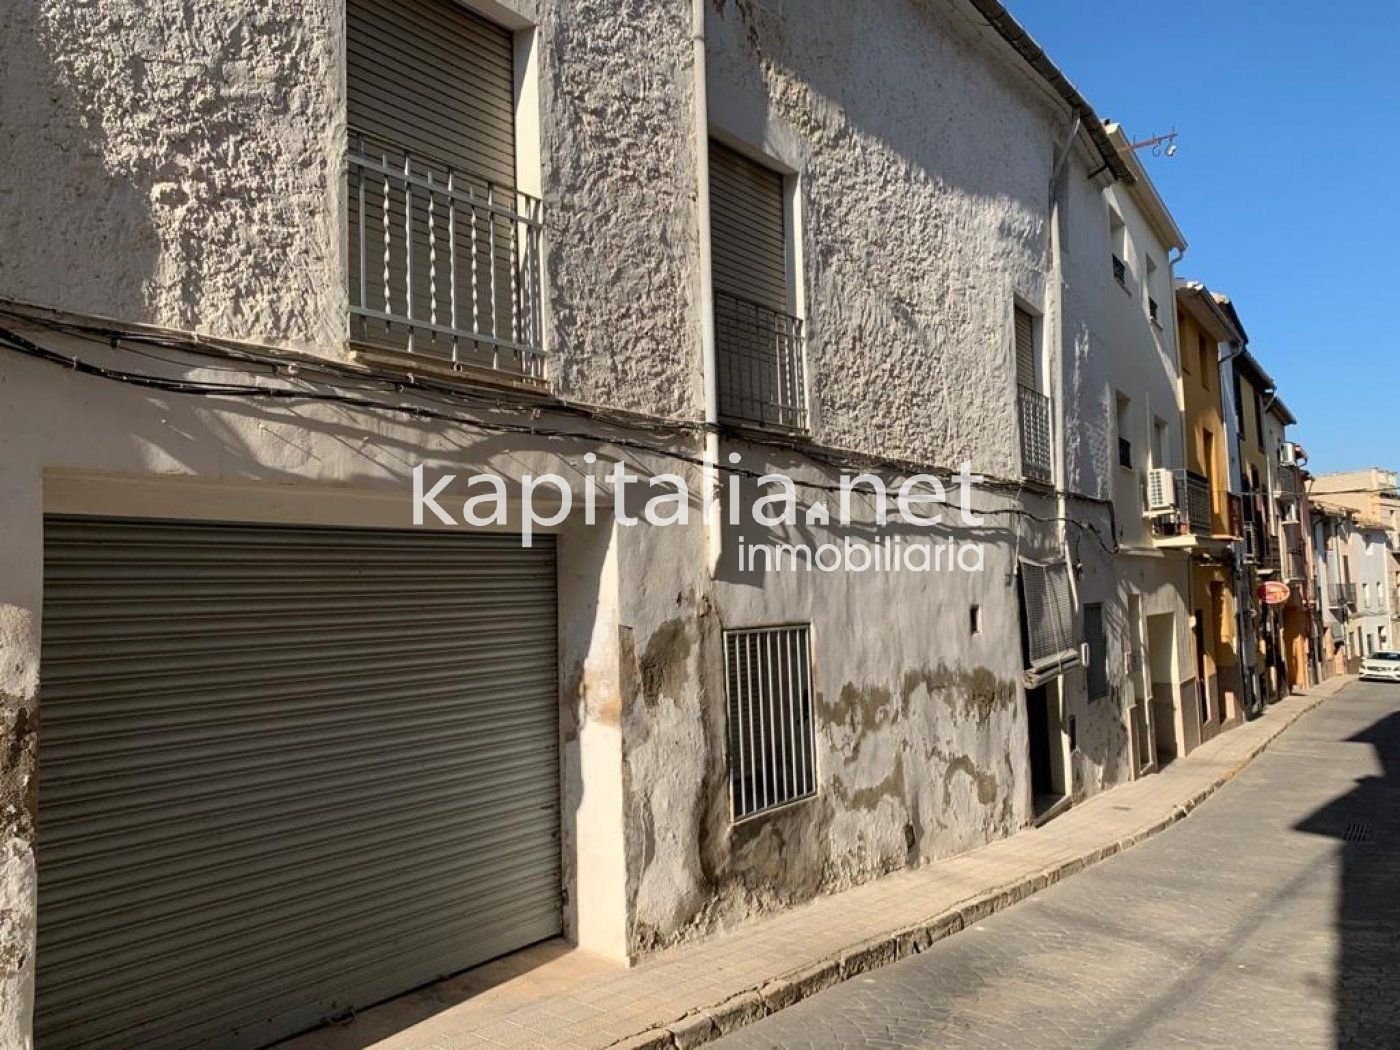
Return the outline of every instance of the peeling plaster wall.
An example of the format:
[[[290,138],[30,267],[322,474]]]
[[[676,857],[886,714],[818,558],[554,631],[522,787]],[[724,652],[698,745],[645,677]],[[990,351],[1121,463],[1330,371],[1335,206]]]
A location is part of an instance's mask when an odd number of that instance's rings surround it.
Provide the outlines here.
[[[568,930],[610,954],[635,954],[912,864],[966,850],[1025,826],[1031,812],[1014,557],[1062,552],[1056,527],[989,516],[981,573],[739,574],[732,529],[718,581],[709,581],[701,528],[566,530],[562,542],[561,724]],[[710,19],[715,128],[798,172],[814,429],[817,442],[1008,476],[1018,473],[1011,305],[1048,309],[1049,167],[1069,124],[1061,111],[965,23],[936,5],[902,3],[869,21],[828,0],[777,26],[763,5],[719,0]],[[42,162],[5,196],[0,293],[62,307],[339,354],[346,334],[338,184],[343,138],[338,5],[163,3],[139,19],[134,0],[7,6],[0,45],[4,147],[32,138]],[[8,914],[0,913],[0,1045],[22,1045],[33,954],[32,789],[42,607],[42,517],[58,474],[102,477],[104,493],[130,479],[153,515],[402,523],[409,468],[568,473],[583,451],[625,434],[598,425],[594,442],[510,438],[335,409],[228,405],[145,394],[8,356],[0,380],[0,420],[24,436],[23,451],[0,465],[0,713],[13,739],[0,780]],[[684,5],[558,0],[510,5],[535,22],[542,133],[539,149],[548,236],[548,339],[562,396],[685,419],[701,415],[688,15]],[[820,785],[817,798],[734,827],[728,816],[722,629],[788,622],[812,623]],[[1065,405],[1070,488],[1103,497],[1102,342],[1088,260],[1103,224],[1077,153],[1066,182]],[[1069,675],[1065,703],[1081,734],[1083,792],[1124,779],[1120,713],[1084,704],[1082,676]],[[741,445],[751,465],[830,481],[807,457]],[[1080,536],[1084,595],[1113,595],[1113,568]],[[841,542],[845,530],[799,527],[792,539]],[[619,889],[585,916],[588,884]],[[1043,494],[1024,501],[1042,519],[1059,513]],[[1108,536],[1105,510],[1075,510]],[[971,604],[982,606],[983,633],[970,635]],[[983,494],[983,507],[1010,509],[1010,497]]]
[[[977,528],[929,529],[797,525],[768,532],[752,525],[726,526],[718,579],[707,593],[694,567],[703,561],[698,536],[655,530],[635,534],[622,552],[622,575],[640,579],[620,617],[629,625],[633,686],[623,693],[631,947],[640,954],[899,869],[974,848],[1026,825],[1030,802],[1019,646],[1006,644],[1019,636],[1011,519],[1001,513]],[[817,796],[736,824],[730,820],[722,630],[785,623],[811,623],[818,782]],[[830,573],[743,570],[739,543],[868,541],[885,534],[909,542],[953,539],[985,543],[983,571]],[[830,481],[833,475],[802,463],[780,465],[802,479]],[[759,448],[735,444],[748,464],[779,469]],[[977,507],[1007,509],[1007,499],[978,493]],[[982,631],[972,635],[969,608],[982,608]],[[821,496],[804,488],[804,505]]]
[[[1087,179],[1091,169],[1077,153],[1068,160],[1060,215],[1063,277],[1064,343],[1060,375],[1062,402],[1067,417],[1065,440],[1065,487],[1072,492],[1099,499],[1112,499],[1112,410],[1107,400],[1108,362],[1112,345],[1106,330],[1106,317],[1111,301],[1109,293],[1123,294],[1112,280],[1108,262],[1110,247],[1107,211],[1102,186]]]
[[[343,526],[406,527],[411,525],[411,465],[421,462],[430,476],[455,473],[459,480],[441,504],[460,515],[466,475],[486,471],[516,482],[524,473],[575,476],[586,450],[598,454],[600,475],[616,459],[643,476],[664,470],[685,474],[692,493],[700,491],[695,472],[674,460],[612,445],[612,439],[639,435],[545,411],[535,417],[540,430],[563,429],[592,435],[569,440],[487,433],[467,425],[421,424],[400,416],[323,405],[265,404],[152,393],[4,352],[0,367],[0,436],[8,453],[0,459],[0,819],[0,1047],[26,1046],[33,981],[36,887],[32,848],[36,832],[42,838],[42,793],[35,793],[42,710],[40,626],[43,618],[43,520],[45,513],[82,513],[199,520],[304,523]],[[587,947],[619,959],[628,956],[625,837],[634,831],[623,815],[623,701],[630,687],[621,672],[628,635],[620,626],[621,578],[626,580],[626,606],[648,638],[651,623],[638,609],[679,616],[673,595],[649,583],[656,569],[629,551],[644,530],[602,528],[609,512],[604,502],[598,526],[585,526],[576,514],[559,527],[561,774],[566,932]],[[678,579],[695,591],[704,574],[698,527],[649,530]],[[112,365],[133,360],[92,342],[20,325],[21,334],[61,352]],[[699,452],[692,438],[650,433],[647,439],[692,458]],[[642,676],[648,695],[675,690],[673,675]],[[227,371],[196,370],[191,379],[227,379]],[[677,746],[698,749],[698,727]],[[484,415],[518,421],[518,411]]]

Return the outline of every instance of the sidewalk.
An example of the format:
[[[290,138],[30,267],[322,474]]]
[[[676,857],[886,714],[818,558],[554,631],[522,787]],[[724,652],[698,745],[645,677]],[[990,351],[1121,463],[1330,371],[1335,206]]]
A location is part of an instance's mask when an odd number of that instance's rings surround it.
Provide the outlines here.
[[[892,875],[746,925],[696,944],[678,947],[626,970],[554,941],[365,1012],[351,1024],[314,1032],[283,1044],[282,1050],[451,1050],[472,1047],[593,1048],[682,1048],[699,1045],[843,980],[908,955],[1170,826],[1224,784],[1295,720],[1355,678],[1340,675],[1305,694],[1292,696],[1271,707],[1263,717],[1224,733],[1158,773],[1098,795],[1047,824],[958,857]]]

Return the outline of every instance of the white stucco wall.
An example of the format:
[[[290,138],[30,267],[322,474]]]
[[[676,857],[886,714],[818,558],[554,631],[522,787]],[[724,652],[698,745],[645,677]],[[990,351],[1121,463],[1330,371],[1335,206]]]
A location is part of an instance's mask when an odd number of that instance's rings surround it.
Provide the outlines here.
[[[1064,677],[1064,717],[1076,720],[1073,794],[1089,794],[1129,776],[1122,694],[1126,607],[1106,504],[1003,489],[984,494],[986,566],[977,574],[744,578],[725,560],[711,580],[702,529],[561,529],[561,716],[568,930],[591,948],[626,957],[1017,830],[1030,814],[1014,557],[1070,557],[1082,601],[1103,601],[1109,614],[1112,698],[1089,701],[1080,670]],[[1100,311],[1104,212],[1082,147],[1068,159],[1061,228],[1066,250],[1057,307],[1050,259],[1050,167],[1070,124],[1059,105],[971,22],[938,6],[902,2],[867,20],[828,0],[778,23],[762,4],[709,4],[713,128],[794,170],[799,188],[814,443],[823,447],[1018,476],[1011,308],[1019,298],[1060,330],[1045,353],[1060,400],[1062,475],[1073,493],[1107,499],[1106,338]],[[131,0],[7,7],[0,45],[0,148],[31,139],[46,161],[4,188],[0,296],[340,357],[346,349],[339,192],[343,133],[338,5],[163,3],[146,12]],[[480,414],[588,434],[572,440],[510,435],[331,406],[258,406],[134,390],[7,354],[0,391],[0,428],[15,453],[0,464],[0,707],[14,741],[1,782],[8,915],[0,926],[0,1045],[22,1045],[33,960],[32,789],[41,675],[42,523],[45,510],[359,524],[402,523],[411,463],[447,471],[572,472],[584,450],[600,450],[657,471],[675,463],[621,447],[639,437],[697,455],[696,435],[596,424],[550,410],[477,409]],[[565,399],[692,421],[701,415],[690,42],[685,4],[624,8],[594,0],[508,4],[532,24],[540,116],[539,166],[547,227],[547,333],[555,392]],[[821,778],[818,798],[736,828],[727,820],[721,639],[724,627],[811,622]],[[805,450],[735,443],[749,465],[827,482],[833,472]],[[131,367],[131,357],[47,331],[28,333],[67,352]],[[1163,582],[1145,575],[1132,585],[1154,609]],[[831,526],[798,529],[808,543],[843,537]],[[970,605],[982,607],[982,634],[969,633]]]
[[[707,18],[712,126],[718,134],[796,173],[803,233],[814,437],[820,442],[952,466],[968,457],[977,469],[1009,478],[1018,472],[1011,331],[1016,296],[1037,312],[1045,311],[1049,240],[1049,177],[1055,149],[1070,123],[953,13],[936,5],[889,4],[875,17],[852,17],[848,4],[822,0],[804,6],[800,18],[749,2],[714,3]]]

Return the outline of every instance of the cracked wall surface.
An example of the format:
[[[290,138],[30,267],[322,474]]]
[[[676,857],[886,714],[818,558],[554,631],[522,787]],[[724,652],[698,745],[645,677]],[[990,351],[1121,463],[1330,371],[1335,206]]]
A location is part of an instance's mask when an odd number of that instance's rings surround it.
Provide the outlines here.
[[[703,528],[621,529],[560,547],[572,621],[560,644],[567,923],[591,945],[635,955],[895,870],[968,849],[1021,828],[1031,815],[1014,558],[1062,554],[1053,498],[988,494],[988,508],[1034,510],[1039,522],[1001,512],[974,536],[988,545],[980,573],[740,574],[733,560],[739,534],[727,530],[718,578],[710,579]],[[891,4],[884,19],[860,20],[831,0],[777,24],[764,4],[718,0],[709,6],[714,128],[797,173],[814,438],[821,444],[1010,476],[1019,474],[1011,329],[1013,302],[1049,311],[1050,167],[1068,120],[976,31],[935,4]],[[37,162],[0,189],[0,293],[74,310],[339,355],[346,335],[339,201],[343,125],[337,4],[254,2],[7,4],[0,37],[0,149],[28,149]],[[25,362],[0,374],[0,416],[25,434],[24,453],[0,465],[0,710],[8,736],[0,792],[6,835],[0,942],[0,1042],[22,1030],[33,933],[33,778],[46,470],[161,482],[143,513],[293,519],[338,520],[344,499],[374,523],[403,497],[405,463],[418,458],[441,470],[562,471],[617,430],[571,443],[497,436],[321,407],[298,411],[192,404]],[[535,22],[541,118],[539,157],[547,226],[547,333],[558,394],[580,401],[693,420],[701,415],[692,75],[687,5],[544,0],[513,5]],[[811,623],[820,786],[817,797],[737,825],[730,819],[722,633],[727,627]],[[1092,265],[1102,265],[1100,201],[1078,153],[1070,160],[1063,363],[1070,488],[1101,497],[1108,450]],[[1080,790],[1093,791],[1125,777],[1120,710],[1083,701],[1082,673],[1070,673],[1067,708],[1081,731]],[[752,465],[832,481],[804,452],[735,444]],[[1112,592],[1112,569],[1082,536],[1085,597]],[[785,539],[835,543],[866,528],[798,526]],[[580,886],[617,886],[601,917],[580,914]],[[580,427],[577,419],[545,415],[541,426]],[[981,606],[982,632],[969,630],[971,605]]]

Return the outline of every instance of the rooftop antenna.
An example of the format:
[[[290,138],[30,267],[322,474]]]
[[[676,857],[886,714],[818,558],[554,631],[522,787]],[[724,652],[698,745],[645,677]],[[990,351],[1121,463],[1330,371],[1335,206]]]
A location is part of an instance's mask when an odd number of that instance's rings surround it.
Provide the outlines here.
[[[1123,151],[1130,152],[1150,147],[1153,156],[1161,156],[1174,157],[1177,151],[1176,140],[1179,134],[1174,128],[1168,133],[1155,136],[1127,145]]]

